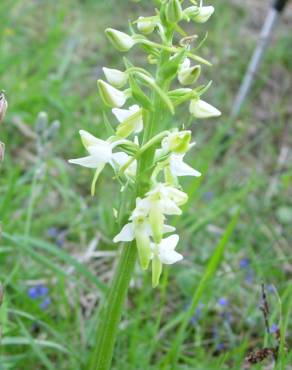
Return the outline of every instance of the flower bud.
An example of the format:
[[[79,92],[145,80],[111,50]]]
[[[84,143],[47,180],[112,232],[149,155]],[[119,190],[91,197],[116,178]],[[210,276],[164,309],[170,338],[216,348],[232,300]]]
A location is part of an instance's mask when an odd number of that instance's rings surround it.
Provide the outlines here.
[[[7,100],[6,102],[5,96],[3,92],[1,92],[0,95],[0,124],[3,121],[5,116],[8,105]]]
[[[196,6],[193,6],[186,8],[183,13],[184,15],[188,20],[191,19],[196,22],[199,23],[205,23],[211,16],[214,12],[215,10],[213,6],[199,6],[201,7]]]
[[[125,33],[111,28],[106,28],[105,32],[107,36],[113,45],[116,49],[122,52],[126,52],[134,46],[135,42],[132,37]]]
[[[127,99],[127,95],[122,91],[119,90],[107,83],[102,80],[98,80],[98,85],[100,94],[102,99],[106,105],[112,108],[119,107],[117,108],[122,107],[125,103]]]
[[[143,17],[139,17],[137,23],[137,27],[140,32],[147,35],[152,33],[154,30],[156,26],[157,22],[150,18]]]
[[[4,160],[5,148],[5,144],[1,142],[0,143],[0,163]]]
[[[200,65],[196,65],[190,68],[182,69],[178,72],[178,78],[179,82],[183,85],[189,85],[195,83],[199,77],[201,72],[201,67]]]
[[[126,73],[118,70],[116,69],[112,69],[104,67],[103,66],[103,71],[106,78],[109,83],[110,84],[117,88],[121,88],[127,83],[128,77]]]
[[[211,105],[204,101],[199,99],[193,99],[190,104],[189,110],[191,114],[197,118],[201,118],[201,119],[213,117],[217,117],[221,115],[221,112],[217,109]]]
[[[183,15],[181,4],[179,0],[170,0],[167,6],[166,13],[166,17],[168,22],[171,23],[176,23],[180,21],[182,19]]]
[[[188,151],[191,139],[191,131],[187,130],[186,131],[174,132],[171,133],[163,140],[162,147],[172,152],[180,154],[186,153]]]

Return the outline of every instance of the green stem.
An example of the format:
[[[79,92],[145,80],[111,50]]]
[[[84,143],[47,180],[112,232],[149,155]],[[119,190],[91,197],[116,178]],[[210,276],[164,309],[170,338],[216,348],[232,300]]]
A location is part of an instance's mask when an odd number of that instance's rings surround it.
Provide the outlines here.
[[[124,245],[122,251],[112,282],[111,287],[99,319],[99,325],[97,335],[97,341],[95,349],[93,353],[89,367],[85,370],[105,370],[110,369],[115,341],[122,310],[130,281],[134,269],[136,258],[136,247],[134,243],[130,245]]]

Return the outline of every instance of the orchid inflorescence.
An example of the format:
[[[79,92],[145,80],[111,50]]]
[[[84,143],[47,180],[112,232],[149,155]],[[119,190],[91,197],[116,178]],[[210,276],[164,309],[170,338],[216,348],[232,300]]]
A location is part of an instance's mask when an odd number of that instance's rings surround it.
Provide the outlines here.
[[[214,8],[191,0],[189,6],[183,7],[185,0],[156,0],[155,3],[159,8],[153,16],[140,17],[130,25],[131,35],[108,27],[105,32],[108,38],[115,48],[121,52],[126,52],[138,44],[148,55],[148,62],[156,68],[155,76],[143,68],[134,65],[124,57],[125,70],[103,67],[106,81],[98,80],[99,93],[104,104],[111,109],[114,118],[118,121],[112,135],[104,141],[83,130],[80,131],[81,140],[88,153],[86,157],[70,160],[70,162],[96,170],[91,189],[93,195],[97,178],[107,163],[111,166],[124,192],[129,187],[136,188],[133,209],[127,216],[128,220],[114,238],[114,243],[135,241],[141,266],[145,270],[152,262],[152,282],[154,287],[158,285],[163,264],[172,264],[182,259],[182,255],[175,251],[180,237],[176,234],[163,236],[176,230],[165,222],[168,215],[181,215],[181,206],[187,202],[188,196],[181,188],[179,181],[180,176],[200,177],[201,173],[184,162],[184,157],[195,144],[191,142],[191,130],[186,130],[183,126],[172,128],[170,122],[178,106],[188,103],[190,115],[199,119],[219,116],[221,113],[213,106],[201,99],[202,94],[209,88],[210,83],[193,88],[201,73],[202,65],[210,65],[209,62],[195,54],[192,45],[197,36],[188,36],[181,26],[181,22],[205,23],[214,12]],[[148,37],[156,32],[161,42],[153,41]],[[176,45],[174,42],[174,35],[179,36],[180,40]],[[107,126],[110,120],[105,116]],[[166,128],[164,121],[169,122]],[[121,206],[120,212],[125,213]],[[124,107],[129,101],[129,107]]]

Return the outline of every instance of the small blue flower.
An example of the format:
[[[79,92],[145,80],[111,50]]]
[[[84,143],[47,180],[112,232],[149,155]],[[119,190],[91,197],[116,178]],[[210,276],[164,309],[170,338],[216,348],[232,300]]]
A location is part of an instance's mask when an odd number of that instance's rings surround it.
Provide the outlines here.
[[[46,297],[43,302],[38,306],[43,310],[47,309],[48,307],[51,303],[51,299],[50,297]]]
[[[225,349],[225,347],[224,343],[218,343],[216,346],[216,351],[219,351],[220,352]]]
[[[272,334],[276,333],[279,329],[278,325],[276,324],[272,324],[272,327],[271,325],[269,332],[270,330],[271,335]]]
[[[242,258],[239,262],[239,266],[241,269],[245,269],[246,268],[250,265],[250,261],[249,259],[245,257],[246,258]]]
[[[207,192],[203,194],[203,198],[206,203],[209,203],[214,197],[214,192],[210,191]]]
[[[218,299],[218,303],[219,305],[224,307],[228,306],[229,302],[229,300],[227,298],[223,297],[222,297]]]
[[[50,227],[47,231],[48,236],[53,239],[57,238],[59,234],[59,229],[56,227]]]
[[[205,304],[199,303],[197,307],[193,316],[192,316],[190,320],[193,325],[197,324],[197,323],[199,320],[201,318],[204,305]]]
[[[38,298],[38,294],[37,287],[32,287],[28,289],[28,296],[32,299],[36,299]]]
[[[32,299],[36,299],[47,296],[49,290],[47,289],[49,288],[43,285],[35,285],[37,286],[30,287],[28,290],[28,296]]]
[[[275,294],[276,293],[276,289],[274,285],[273,284],[269,284],[267,288],[268,292]]]

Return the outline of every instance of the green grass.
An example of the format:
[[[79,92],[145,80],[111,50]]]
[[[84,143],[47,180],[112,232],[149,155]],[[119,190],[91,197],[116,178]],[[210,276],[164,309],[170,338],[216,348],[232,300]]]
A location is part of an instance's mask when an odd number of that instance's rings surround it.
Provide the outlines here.
[[[88,130],[98,136],[106,137],[102,108],[97,92],[96,81],[104,65],[115,66],[120,64],[117,54],[106,41],[102,30],[109,25],[125,29],[126,20],[148,11],[149,6],[128,1],[35,1],[5,0],[0,2],[0,88],[5,89],[9,102],[9,112],[0,132],[2,141],[6,143],[6,157],[0,173],[0,215],[3,232],[0,248],[0,280],[5,289],[4,301],[0,310],[2,333],[0,352],[0,369],[54,369],[79,370],[85,364],[93,341],[99,306],[112,275],[116,246],[110,241],[117,230],[113,212],[119,201],[117,190],[111,179],[110,171],[99,179],[96,197],[90,198],[91,171],[67,165],[67,159],[80,155],[82,149],[78,135],[79,128]],[[275,343],[272,335],[266,335],[259,303],[261,282],[266,283],[271,310],[270,321],[281,326],[288,350],[282,342],[277,369],[287,369],[292,360],[291,347],[291,319],[292,299],[291,276],[292,263],[290,250],[292,213],[291,190],[292,175],[291,158],[285,156],[288,145],[288,122],[291,117],[288,82],[291,78],[291,51],[285,23],[277,29],[273,46],[269,49],[249,101],[237,122],[229,122],[228,116],[234,96],[255,43],[257,29],[250,29],[251,10],[244,5],[236,6],[226,0],[218,2],[216,16],[208,23],[209,39],[200,52],[214,63],[213,69],[204,68],[204,76],[215,82],[205,98],[225,112],[220,120],[209,122],[195,122],[191,125],[197,145],[188,160],[205,175],[199,180],[186,180],[184,185],[191,195],[182,219],[176,220],[182,240],[180,246],[185,261],[165,270],[160,287],[152,291],[150,275],[136,270],[122,320],[112,368],[116,370],[168,369],[183,370],[240,369],[248,352]],[[58,119],[61,123],[59,132],[41,152],[35,128],[36,116],[41,111],[48,112],[50,121]],[[45,310],[40,308],[41,301],[28,298],[28,288],[39,283],[48,285],[51,302]],[[84,258],[86,251],[96,244],[96,254],[89,259]],[[228,143],[221,142],[231,124],[233,135]],[[132,57],[144,64],[143,54],[134,52]],[[228,306],[221,306],[217,301],[223,297],[228,299]],[[250,259],[247,267],[239,268],[243,258]],[[52,235],[52,227],[57,228],[57,236]],[[205,27],[199,32],[203,38]]]

